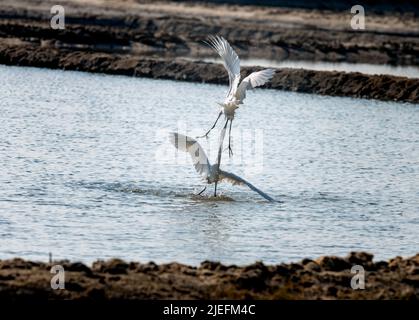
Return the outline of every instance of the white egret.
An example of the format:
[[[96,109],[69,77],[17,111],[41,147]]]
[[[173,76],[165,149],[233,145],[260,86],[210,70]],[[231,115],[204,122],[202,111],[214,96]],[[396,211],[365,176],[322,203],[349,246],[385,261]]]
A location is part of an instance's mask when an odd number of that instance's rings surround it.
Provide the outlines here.
[[[236,53],[227,40],[220,36],[210,36],[207,43],[211,48],[215,50],[222,59],[224,66],[228,73],[229,79],[229,89],[224,102],[219,103],[221,110],[213,126],[204,135],[197,138],[207,137],[213,128],[214,129],[223,112],[226,120],[226,126],[230,120],[229,135],[229,143],[228,148],[230,157],[233,153],[231,147],[231,129],[236,109],[242,104],[246,96],[246,90],[261,86],[270,80],[271,80],[275,72],[273,69],[266,69],[252,73],[240,82],[240,61]]]
[[[189,153],[192,159],[196,171],[205,179],[208,184],[215,183],[214,196],[216,196],[217,186],[218,181],[226,181],[231,183],[234,185],[247,185],[252,190],[256,192],[268,201],[275,201],[270,196],[258,189],[250,183],[242,178],[232,173],[224,171],[219,168],[220,150],[218,154],[217,164],[211,165],[205,152],[198,142],[192,138],[178,133],[170,133],[170,141],[177,149]],[[223,139],[226,127],[226,124],[223,129],[223,132],[220,139]],[[199,195],[206,190],[206,185],[205,187],[199,194]],[[222,141],[220,147],[222,149]]]

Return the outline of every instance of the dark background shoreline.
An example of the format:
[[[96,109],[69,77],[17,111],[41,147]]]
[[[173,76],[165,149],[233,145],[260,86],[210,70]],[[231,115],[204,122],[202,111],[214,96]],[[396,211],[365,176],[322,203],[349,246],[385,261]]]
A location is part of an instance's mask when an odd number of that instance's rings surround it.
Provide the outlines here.
[[[26,0],[16,2],[6,0],[0,7],[0,63],[9,65],[43,67],[57,69],[97,72],[154,78],[223,84],[229,83],[221,65],[198,62],[201,58],[215,55],[202,42],[208,34],[220,34],[226,37],[242,57],[262,58],[266,59],[386,64],[393,65],[419,65],[419,31],[411,12],[385,15],[374,14],[367,17],[373,25],[360,33],[349,28],[350,14],[348,10],[344,12],[298,9],[220,5],[197,2],[191,5],[180,2],[169,2],[129,1],[120,4],[115,0],[99,7],[88,1],[82,6],[69,0],[66,6],[66,29],[54,30],[49,26],[51,0],[42,0],[35,6]],[[325,95],[419,103],[419,78],[406,78],[389,75],[370,75],[358,73],[318,71],[280,68],[268,88]],[[243,68],[245,75],[256,68]]]
[[[30,48],[0,47],[0,64],[38,67],[56,69],[134,76],[158,79],[165,79],[194,82],[220,84],[228,84],[228,79],[221,65],[202,62],[194,62],[180,59],[171,60],[114,55],[106,53],[89,53],[81,51],[74,51],[28,47]],[[325,95],[407,102],[414,103],[419,103],[419,80],[387,75],[383,76],[331,71],[317,71],[300,69],[276,68],[276,73],[271,83],[263,87],[265,88]],[[243,76],[261,68],[244,67],[242,71]]]
[[[307,0],[176,0],[173,2],[198,3],[228,4],[260,6],[282,7],[293,8],[316,9],[339,11],[348,10],[351,6],[360,4],[364,6],[366,10],[376,13],[397,12],[412,12],[419,15],[419,3],[414,3],[413,1],[405,0],[396,1],[388,0],[365,0],[361,1],[355,0],[342,0],[338,1],[316,0],[309,1]]]

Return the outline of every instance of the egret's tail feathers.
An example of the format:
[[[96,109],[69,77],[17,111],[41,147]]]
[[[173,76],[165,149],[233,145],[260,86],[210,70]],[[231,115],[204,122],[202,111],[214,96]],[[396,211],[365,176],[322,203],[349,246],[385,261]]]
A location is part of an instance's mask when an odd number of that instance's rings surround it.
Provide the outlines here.
[[[219,174],[220,180],[225,180],[233,184],[234,185],[246,185],[252,190],[256,192],[261,196],[267,200],[270,201],[275,201],[275,200],[265,193],[257,188],[249,182],[240,177],[236,175],[235,174],[220,170]]]

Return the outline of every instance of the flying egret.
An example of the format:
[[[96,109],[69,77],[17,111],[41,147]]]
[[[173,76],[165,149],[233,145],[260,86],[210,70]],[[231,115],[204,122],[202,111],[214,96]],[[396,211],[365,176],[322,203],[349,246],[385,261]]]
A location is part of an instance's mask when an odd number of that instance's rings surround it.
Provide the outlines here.
[[[199,138],[207,137],[213,128],[214,129],[223,112],[226,120],[226,126],[229,120],[230,121],[229,134],[229,145],[228,143],[229,157],[233,154],[231,147],[231,133],[232,123],[236,110],[246,97],[246,90],[261,86],[270,80],[271,80],[275,72],[273,69],[266,69],[252,73],[240,82],[240,61],[236,53],[227,40],[220,36],[209,36],[207,44],[216,51],[218,55],[222,58],[223,64],[228,73],[229,79],[229,89],[226,97],[223,103],[217,103],[220,105],[221,109],[215,122],[211,128],[202,136],[198,137]]]
[[[192,138],[178,133],[170,133],[170,141],[177,149],[189,153],[191,157],[196,170],[206,181],[209,184],[215,183],[214,197],[216,194],[216,186],[219,181],[226,181],[231,183],[234,185],[247,185],[252,190],[256,192],[268,201],[275,201],[271,197],[260,190],[244,179],[234,174],[219,169],[220,152],[219,151],[217,163],[213,165],[211,165],[205,152],[198,142]],[[206,186],[199,194],[200,195],[206,190]],[[222,140],[225,137],[221,136]],[[223,130],[225,131],[226,125]]]

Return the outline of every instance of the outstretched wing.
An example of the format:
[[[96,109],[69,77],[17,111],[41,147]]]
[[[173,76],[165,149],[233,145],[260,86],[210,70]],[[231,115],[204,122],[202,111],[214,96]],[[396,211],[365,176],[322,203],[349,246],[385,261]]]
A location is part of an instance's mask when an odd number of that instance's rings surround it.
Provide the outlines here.
[[[192,138],[181,134],[172,132],[169,136],[170,141],[177,149],[189,153],[192,159],[194,167],[199,174],[206,177],[210,174],[210,165],[209,161],[205,152],[198,142]]]
[[[211,48],[215,50],[222,59],[223,60],[223,64],[228,73],[229,77],[229,90],[227,96],[235,92],[240,80],[240,61],[237,54],[234,50],[230,45],[227,40],[220,36],[209,36],[207,43]]]
[[[267,82],[272,79],[273,75],[274,75],[275,71],[274,69],[266,69],[259,71],[251,73],[251,74],[242,80],[235,93],[236,99],[240,101],[241,105],[246,96],[246,90],[255,88],[256,87],[264,85]]]
[[[225,180],[233,184],[234,185],[246,185],[252,190],[256,192],[264,198],[269,201],[275,201],[275,200],[257,188],[247,181],[240,177],[236,175],[235,174],[220,170],[219,175],[220,180]]]

